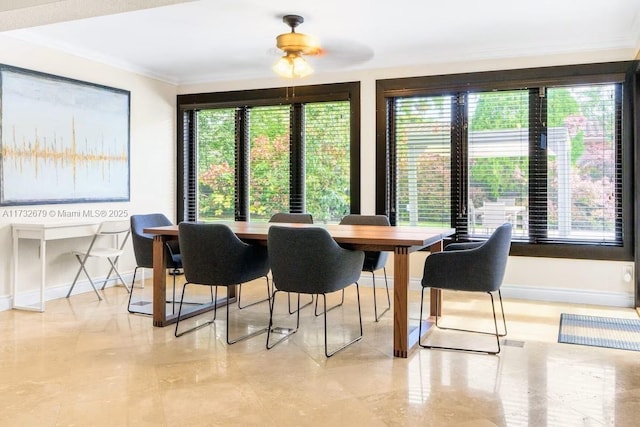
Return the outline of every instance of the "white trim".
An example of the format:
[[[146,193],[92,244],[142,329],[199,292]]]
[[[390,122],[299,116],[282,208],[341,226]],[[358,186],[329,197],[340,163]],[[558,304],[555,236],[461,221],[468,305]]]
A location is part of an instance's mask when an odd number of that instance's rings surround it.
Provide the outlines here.
[[[634,307],[634,297],[633,293],[592,291],[575,289],[551,288],[538,288],[504,284],[502,288],[502,295],[506,298],[540,301],[595,305],[615,307]],[[45,295],[47,301],[65,297],[70,285],[62,285],[52,288],[47,288]],[[90,283],[86,280],[77,283],[72,296],[78,293],[93,292]],[[12,308],[12,296],[0,296],[0,311],[5,311]],[[361,286],[372,287],[372,281],[370,273],[362,276],[358,282]],[[36,289],[23,297],[29,302],[38,303],[39,294]],[[421,279],[414,279],[410,280],[410,290],[421,290]],[[376,282],[379,288],[384,287],[384,277],[382,273],[376,276]],[[128,284],[132,278],[132,273],[122,275]],[[393,288],[393,276],[388,277],[389,287]],[[115,286],[108,283],[107,287]],[[100,284],[99,278],[95,283]]]
[[[542,288],[504,284],[501,288],[503,297],[510,298],[536,301],[559,302],[563,303],[595,305],[613,307],[634,307],[634,297],[633,293],[592,291],[583,289],[550,288],[546,287]],[[410,290],[421,290],[421,279],[411,279],[410,284]],[[394,279],[390,276],[389,281],[389,286],[391,287]]]
[[[63,298],[65,298],[71,285],[69,284],[65,284],[52,287],[45,288],[45,301]],[[31,305],[36,306],[40,300],[40,290],[34,290],[25,292],[20,294],[20,300],[22,304],[27,306]],[[88,280],[78,281],[75,286],[71,297],[77,294],[89,292],[93,293],[93,290]],[[8,295],[0,298],[0,311],[8,310],[12,308],[12,296]],[[99,278],[92,278],[99,292],[104,280],[104,276]],[[127,274],[121,274],[123,278],[129,286],[134,274],[132,272]],[[111,279],[106,287],[123,286],[118,282],[117,284]]]
[[[12,297],[9,295],[1,297],[0,298],[0,311],[4,311],[9,310],[12,308]]]
[[[595,305],[614,307],[634,307],[634,297],[633,293],[593,291],[582,289],[541,288],[507,285],[503,285],[501,289],[503,297],[530,300]]]

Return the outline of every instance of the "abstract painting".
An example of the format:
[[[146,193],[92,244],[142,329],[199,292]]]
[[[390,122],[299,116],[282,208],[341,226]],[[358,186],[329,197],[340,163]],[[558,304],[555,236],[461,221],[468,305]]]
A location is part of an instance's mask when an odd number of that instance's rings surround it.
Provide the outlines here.
[[[118,201],[130,201],[130,173],[129,150],[130,128],[130,91],[113,88],[0,64],[0,118],[1,146],[0,177],[0,206],[42,204]]]

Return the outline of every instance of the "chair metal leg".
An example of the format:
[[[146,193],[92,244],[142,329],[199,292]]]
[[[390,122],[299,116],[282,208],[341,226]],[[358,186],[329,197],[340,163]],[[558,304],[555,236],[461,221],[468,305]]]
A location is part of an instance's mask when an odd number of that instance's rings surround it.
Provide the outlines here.
[[[128,312],[133,314],[140,313],[139,311],[132,310],[131,307],[132,298],[134,287],[135,280],[137,272],[139,267],[137,265],[134,270],[134,272],[131,287],[131,291],[129,292],[128,307]]]
[[[361,312],[360,302],[359,287],[357,281],[355,284],[356,288],[358,305],[359,319],[359,329],[360,333],[357,337],[350,341],[344,344],[338,348],[330,352],[328,351],[327,332],[327,314],[331,309],[335,308],[335,306],[327,310],[326,305],[326,294],[322,294],[323,299],[324,317],[324,340],[325,354],[327,358],[332,356],[338,352],[342,350],[348,346],[362,339],[363,333],[362,319]],[[343,290],[343,297],[344,295],[344,288]]]
[[[152,313],[148,313],[131,309],[131,305],[133,292],[135,285],[135,280],[138,268],[143,268],[145,267],[135,266],[131,287],[130,287],[128,308],[129,313],[134,314],[152,315]],[[176,275],[177,274],[173,274],[173,281],[172,296],[173,294],[172,300],[166,300],[165,303],[172,303],[172,313],[175,313],[176,297]],[[173,269],[174,273],[179,269]]]
[[[174,335],[178,337],[190,332],[200,329],[213,323],[216,319],[217,314],[217,310],[214,306],[214,314],[212,319],[202,324],[193,327],[182,332],[178,332],[180,320],[181,311],[184,299],[186,287],[189,282],[186,282],[183,287],[178,313]],[[268,328],[265,327],[257,331],[250,333],[249,334],[231,339],[229,335],[229,302],[226,305],[226,340],[228,345],[233,344],[260,334],[266,332]],[[214,302],[217,298],[217,287],[216,285],[215,297]],[[227,287],[227,294],[228,292],[228,285]]]
[[[75,286],[81,272],[84,271],[84,272],[90,283],[100,302],[102,298],[93,281],[88,273],[85,268],[85,264],[87,257],[82,259],[77,255],[75,255],[80,263],[80,267],[65,298],[69,298]]]
[[[288,311],[290,315],[295,313],[298,310],[302,308],[304,308],[310,305],[314,302],[314,297],[315,296],[311,295],[311,300],[307,303],[302,306],[301,307],[298,303],[298,307],[297,310],[292,311],[291,308],[291,304],[290,297],[291,293],[288,292]],[[298,301],[299,303],[300,295],[300,294],[298,294]]]
[[[178,331],[179,327],[181,311],[185,294],[186,288],[189,282],[184,282],[183,289],[180,302],[174,335],[177,337],[179,337],[185,334],[196,330],[204,327],[213,323],[215,320],[217,310],[214,307],[214,314],[213,318],[209,321],[186,330],[179,333]],[[217,288],[216,293],[217,295]]]
[[[255,331],[245,335],[231,339],[229,335],[229,329],[230,325],[229,320],[229,308],[230,304],[228,302],[226,305],[226,342],[230,345],[248,339],[266,332],[268,332],[269,328],[268,326]],[[265,276],[267,280],[267,286],[269,290],[269,279]],[[227,286],[227,297],[229,291]],[[271,309],[271,301],[269,305]]]
[[[215,286],[215,296],[212,288],[211,290],[212,302],[215,302],[214,307],[214,313],[213,320],[216,320],[217,314],[217,298],[218,288],[219,287]]]
[[[130,292],[130,290],[127,286],[126,282],[124,280],[121,276],[116,267],[119,257],[115,257],[112,261],[112,259],[108,257],[107,258],[111,266],[107,275],[102,285],[101,290],[104,290],[109,280],[111,280],[111,275],[114,271],[115,272],[117,276],[121,281],[123,285],[128,292]]]
[[[115,261],[110,258],[107,257],[107,259],[111,265],[112,270],[114,271],[117,276],[121,281],[128,293],[130,290],[126,283],[120,274],[116,267],[115,262],[117,262],[117,258]],[[107,276],[107,280],[109,278],[110,274]],[[106,281],[105,279],[105,283],[106,285]],[[104,284],[103,287],[104,289]]]
[[[390,294],[389,290],[387,277],[386,272],[386,267],[383,267],[387,299],[388,304],[387,308],[378,315],[377,308],[377,302],[375,280],[375,272],[371,270],[373,282],[374,311],[375,322],[378,322],[381,317],[388,311],[389,311],[391,307],[390,300]]]
[[[241,293],[242,285],[238,285],[238,287],[237,304],[239,309],[243,309],[264,302],[270,301],[271,299],[271,289],[269,285],[269,281],[267,276],[264,277],[267,279],[267,298],[253,302],[250,303],[243,306],[241,304]]]
[[[343,305],[344,303],[344,289],[342,289],[342,291],[341,302],[333,306],[326,310],[324,311],[330,311],[334,309]],[[317,317],[324,313],[320,312],[322,313],[318,313],[317,309],[318,307],[318,301],[319,297],[317,297],[316,300],[314,311],[314,315]]]
[[[292,313],[290,312],[289,314],[296,314],[296,328],[292,330],[286,329],[288,332],[281,338],[271,345],[270,342],[271,334],[276,332],[277,329],[283,329],[285,328],[273,328],[273,315],[275,308],[276,293],[283,291],[274,290],[273,296],[273,300],[270,306],[270,314],[269,325],[267,330],[267,334],[266,349],[268,350],[285,340],[298,331],[299,327],[300,319],[300,294],[298,294],[297,303],[297,309]],[[290,293],[287,292],[287,298],[290,299]]]
[[[498,289],[498,293],[503,322],[504,333],[499,332],[496,313],[494,297],[492,292],[487,292],[491,298],[494,326],[495,332],[491,332],[474,330],[448,327],[444,327],[438,324],[439,316],[436,315],[435,325],[440,329],[446,330],[450,330],[495,336],[497,345],[497,351],[462,348],[426,345],[421,340],[422,334],[423,310],[425,289],[423,286],[421,298],[419,332],[419,340],[418,344],[423,348],[449,350],[469,352],[495,355],[501,352],[501,347],[499,338],[507,335],[506,321],[502,299],[500,290]],[[435,300],[436,307],[435,313],[439,312],[438,299]]]

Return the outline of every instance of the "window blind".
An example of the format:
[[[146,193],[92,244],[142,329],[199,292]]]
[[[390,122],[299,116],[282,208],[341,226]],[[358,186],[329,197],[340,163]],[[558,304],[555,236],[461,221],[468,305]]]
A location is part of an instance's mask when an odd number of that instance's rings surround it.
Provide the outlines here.
[[[622,195],[621,138],[621,117],[620,86],[615,84],[599,84],[595,85],[579,85],[547,88],[547,138],[548,142],[547,153],[548,176],[547,187],[547,241],[562,240],[596,242],[602,244],[621,242]]]
[[[338,223],[342,217],[350,212],[350,104],[347,100],[336,102],[322,102],[305,104],[304,135],[304,142],[306,163],[305,168],[306,211],[313,214],[315,222],[330,223]]]
[[[478,92],[468,94],[467,103],[469,121],[468,130],[468,200],[469,222],[468,231],[470,236],[489,236],[499,225],[510,221],[514,227],[514,235],[522,237],[528,234],[528,164],[529,142],[529,92],[525,90]]]
[[[377,171],[388,180],[377,182],[376,211],[389,214],[391,223],[425,225],[427,193],[437,194],[442,206],[430,212],[440,212],[441,222],[456,229],[456,239],[482,240],[488,237],[499,223],[510,221],[514,226],[512,253],[516,255],[629,260],[633,255],[633,178],[630,174],[634,167],[633,122],[636,100],[637,62],[613,63],[382,80],[377,82]],[[440,183],[451,189],[440,193],[436,184],[427,187],[428,175],[438,175],[438,167],[424,168],[419,160],[430,150],[412,153],[411,148],[432,145],[439,137],[442,141],[441,152],[450,157],[451,178],[440,172]],[[438,122],[437,116],[442,120],[437,131],[428,130],[428,124]],[[432,107],[439,103],[443,105],[439,116]],[[450,221],[446,223],[446,209],[451,209]]]
[[[193,145],[197,147],[197,190],[193,192],[197,195],[197,219],[204,221],[214,219],[235,220],[235,174],[236,166],[235,121],[235,108],[226,108],[224,109],[213,109],[197,111],[197,144]]]
[[[398,98],[391,104],[393,109],[394,146],[395,160],[393,179],[395,183],[395,202],[393,208],[395,212],[395,224],[402,225],[451,226],[451,124],[452,96],[429,96],[427,97],[416,97]]]
[[[249,213],[251,221],[266,221],[276,212],[289,212],[290,156],[290,108],[287,104],[277,106],[254,107],[249,110],[249,150],[250,154],[249,173]]]
[[[179,121],[178,152],[183,158],[178,167],[178,173],[185,178],[178,186],[178,220],[234,219],[238,221],[267,221],[274,212],[310,212],[319,221],[336,222],[346,213],[359,211],[360,201],[360,142],[360,102],[358,82],[332,84],[182,95],[178,96]],[[180,198],[193,209],[190,214],[181,206]]]

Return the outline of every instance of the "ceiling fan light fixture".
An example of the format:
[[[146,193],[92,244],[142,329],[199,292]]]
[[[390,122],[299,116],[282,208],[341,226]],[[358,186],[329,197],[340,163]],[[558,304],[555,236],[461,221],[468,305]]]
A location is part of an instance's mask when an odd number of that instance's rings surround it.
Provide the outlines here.
[[[313,69],[299,52],[288,52],[287,54],[280,58],[273,68],[274,72],[280,76],[286,78],[303,78],[313,73]]]

